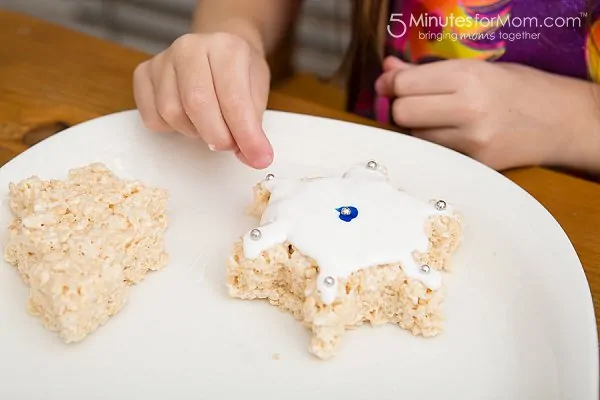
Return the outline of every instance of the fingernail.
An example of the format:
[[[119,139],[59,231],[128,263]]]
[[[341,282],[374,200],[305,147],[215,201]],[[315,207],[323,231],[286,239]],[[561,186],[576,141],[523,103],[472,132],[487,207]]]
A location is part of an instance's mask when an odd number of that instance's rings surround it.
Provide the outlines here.
[[[217,151],[217,150],[216,146],[212,144],[208,144],[207,147],[208,145],[209,150],[215,152],[213,151]]]

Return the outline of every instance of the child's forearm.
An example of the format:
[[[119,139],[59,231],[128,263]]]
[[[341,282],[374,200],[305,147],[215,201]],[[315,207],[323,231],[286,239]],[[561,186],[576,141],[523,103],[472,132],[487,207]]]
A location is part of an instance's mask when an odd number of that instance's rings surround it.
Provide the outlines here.
[[[203,33],[228,32],[241,36],[245,39],[259,51],[268,55],[284,37],[290,25],[297,15],[302,0],[199,0],[194,19],[193,28],[194,32]]]
[[[557,166],[592,172],[594,174],[600,176],[600,85],[566,78],[563,92],[565,96],[564,102],[565,106],[562,113],[559,117],[559,123],[565,130],[564,148],[560,149],[555,157]]]

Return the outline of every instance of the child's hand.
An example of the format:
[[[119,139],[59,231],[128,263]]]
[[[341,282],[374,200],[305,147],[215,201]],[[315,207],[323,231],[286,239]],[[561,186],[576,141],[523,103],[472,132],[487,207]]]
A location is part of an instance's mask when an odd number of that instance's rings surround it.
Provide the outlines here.
[[[270,76],[269,68],[261,51],[238,36],[225,33],[209,34],[188,34],[177,39],[172,46],[152,59],[138,66],[134,74],[134,91],[135,99],[144,123],[149,129],[157,131],[176,131],[190,137],[201,138],[213,151],[234,151],[242,162],[256,168],[265,168],[271,164],[273,156],[272,148],[262,129],[262,116],[266,108],[269,90]]]
[[[393,97],[392,113],[394,120],[399,126],[412,129],[411,133],[418,137],[437,143],[464,153],[496,169],[536,165],[574,165],[582,161],[582,157],[597,157],[600,153],[600,142],[597,135],[599,113],[594,101],[592,85],[586,82],[554,75],[518,65],[461,59],[435,62],[418,66],[405,63],[391,56],[384,62],[384,72],[375,85],[379,95]],[[594,136],[590,136],[590,127],[595,127]]]

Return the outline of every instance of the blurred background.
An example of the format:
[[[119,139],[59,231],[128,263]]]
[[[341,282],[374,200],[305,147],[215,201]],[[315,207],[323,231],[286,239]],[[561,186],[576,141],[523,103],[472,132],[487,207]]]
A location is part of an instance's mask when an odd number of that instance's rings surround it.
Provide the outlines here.
[[[156,54],[166,48],[175,39],[188,31],[194,6],[198,0],[0,0],[0,7],[21,12],[108,40],[152,54]],[[350,2],[346,0],[305,0],[298,24],[293,27],[287,43],[294,42],[292,51],[280,56],[287,58],[283,63],[290,64],[279,67],[285,71],[277,71],[278,78],[290,74],[289,67],[296,74],[300,74],[300,79],[296,79],[292,84],[301,86],[318,85],[319,78],[328,78],[339,65],[350,39]],[[330,101],[339,102],[343,100],[337,98]]]

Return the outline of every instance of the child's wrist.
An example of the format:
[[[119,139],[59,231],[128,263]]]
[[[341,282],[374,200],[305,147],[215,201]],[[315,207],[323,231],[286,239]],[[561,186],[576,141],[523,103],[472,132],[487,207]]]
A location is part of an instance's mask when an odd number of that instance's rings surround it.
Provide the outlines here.
[[[558,116],[559,129],[555,134],[560,136],[553,152],[549,157],[548,164],[559,167],[572,168],[588,171],[600,175],[600,86],[592,83],[577,86],[576,93],[572,100],[577,103],[565,110],[565,114]],[[574,109],[578,111],[575,113],[568,112]]]
[[[197,33],[209,34],[214,33],[228,33],[236,36],[246,41],[254,51],[264,57],[266,57],[266,52],[264,42],[260,30],[249,21],[245,19],[236,17],[233,17],[227,20],[221,21],[217,25],[211,26],[195,26],[193,30]]]

